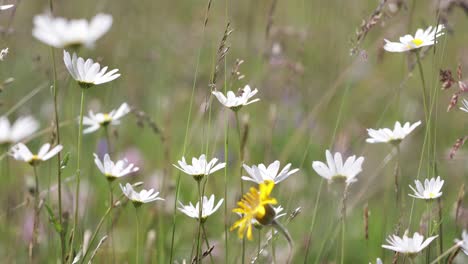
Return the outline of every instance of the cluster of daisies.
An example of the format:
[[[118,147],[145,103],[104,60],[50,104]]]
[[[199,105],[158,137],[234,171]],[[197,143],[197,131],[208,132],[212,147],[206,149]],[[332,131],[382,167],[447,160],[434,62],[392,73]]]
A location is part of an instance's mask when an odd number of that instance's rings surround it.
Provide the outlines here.
[[[91,58],[85,59],[75,53],[71,54],[66,50],[81,47],[93,47],[96,41],[108,31],[112,24],[112,16],[104,14],[98,14],[89,21],[81,19],[73,20],[47,15],[39,15],[34,18],[33,36],[51,47],[63,49],[63,62],[70,75],[82,89],[87,90],[95,86],[110,82],[120,77],[119,69],[109,70],[108,66],[103,67]],[[246,175],[241,175],[241,180],[255,184],[241,199],[233,210],[240,218],[232,225],[231,230],[237,229],[239,238],[247,237],[252,240],[252,227],[256,225],[278,225],[277,219],[284,215],[276,199],[270,196],[274,187],[300,170],[288,164],[281,169],[280,161],[275,161],[271,164],[241,165]],[[34,167],[56,156],[64,147],[60,145],[43,144],[35,154],[24,144],[39,130],[39,122],[30,116],[21,117],[12,123],[4,115],[0,120],[0,145],[13,145],[9,149],[9,154],[15,159],[29,164]],[[326,150],[325,155],[326,162],[312,161],[312,167],[316,173],[329,182],[341,182],[348,186],[357,181],[357,177],[361,172],[365,158],[354,155],[348,157]],[[419,29],[414,36],[408,35],[401,37],[399,42],[392,42],[385,40],[385,50],[392,52],[403,52],[437,44],[437,38],[443,34],[443,25],[431,28],[424,30]],[[132,111],[128,103],[122,103],[118,108],[106,113],[95,113],[90,110],[88,116],[81,116],[80,121],[85,128],[80,133],[88,134],[112,126],[119,125],[123,117]],[[190,165],[183,156],[174,166],[185,174],[192,176],[197,183],[227,166],[216,158],[210,160],[204,155],[192,158]],[[419,121],[413,124],[396,122],[394,128],[368,129],[368,143],[387,143],[398,147],[401,142],[420,125]],[[110,183],[136,172],[140,169],[126,159],[113,161],[108,152],[102,157],[94,154],[95,165]],[[382,245],[387,249],[409,255],[417,254],[430,244],[437,236],[425,238],[417,232],[411,237],[406,233],[401,237],[392,234],[387,240],[389,245]],[[178,210],[188,216],[203,222],[220,208],[225,199],[216,200],[214,195],[201,195],[195,205],[191,202],[186,205],[179,201]],[[259,101],[255,96],[259,91],[247,85],[237,93],[228,90],[227,94],[215,90],[211,92],[222,105],[236,113],[246,106]],[[413,193],[408,195],[418,199],[431,200],[441,197],[444,181],[439,177],[420,181],[415,179],[415,186],[410,186]],[[153,189],[137,191],[132,183],[120,184],[121,191],[137,208],[142,204],[164,199]],[[458,245],[468,254],[468,234],[464,231],[461,240],[457,240]],[[463,110],[468,112],[468,103],[465,102]],[[0,9],[8,8],[0,5]]]

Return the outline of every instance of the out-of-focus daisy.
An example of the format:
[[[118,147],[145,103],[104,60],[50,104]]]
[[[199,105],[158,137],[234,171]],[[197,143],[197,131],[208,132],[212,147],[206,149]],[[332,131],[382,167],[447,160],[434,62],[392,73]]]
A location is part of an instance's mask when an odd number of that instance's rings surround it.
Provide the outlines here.
[[[250,167],[244,164],[242,165],[250,177],[246,176],[242,176],[243,180],[255,182],[255,183],[259,184],[267,180],[270,180],[277,184],[284,180],[291,175],[300,170],[298,169],[294,169],[289,171],[291,164],[287,164],[278,175],[278,171],[281,163],[277,160],[272,163],[267,167],[263,164],[259,164],[258,166],[254,165]]]
[[[116,179],[138,171],[140,169],[131,163],[129,163],[127,159],[119,160],[115,163],[111,160],[109,154],[105,154],[102,162],[97,155],[98,154],[93,154],[95,158],[95,163],[98,168],[110,182]]]
[[[409,187],[413,190],[414,194],[408,194],[411,196],[415,198],[428,200],[433,199],[439,198],[442,194],[441,190],[445,180],[441,180],[439,175],[436,179],[434,178],[429,179],[431,180],[425,179],[424,183],[424,187],[422,184],[419,180],[415,180],[415,183],[416,189],[414,188],[410,185]]]
[[[461,109],[461,110],[468,113],[468,100],[464,99],[463,100],[462,102],[463,106],[459,108]]]
[[[118,69],[114,69],[110,71],[106,72],[108,68],[107,65],[101,69],[100,63],[95,62],[91,59],[84,60],[83,58],[79,57],[78,58],[75,52],[71,58],[70,54],[64,50],[64,62],[66,67],[68,71],[72,76],[78,83],[82,88],[89,88],[93,86],[109,82],[116,79],[120,76]]]
[[[89,112],[89,116],[83,116],[83,125],[88,127],[83,130],[83,133],[86,134],[96,131],[101,127],[105,127],[109,125],[115,126],[120,124],[120,119],[131,111],[130,107],[127,103],[123,103],[117,110],[113,110],[108,113],[94,113],[91,109]]]
[[[7,4],[9,5],[0,5],[0,11],[6,10],[11,8],[15,5],[11,4]]]
[[[238,208],[233,209],[233,212],[240,214],[242,217],[234,223],[230,229],[233,230],[238,228],[238,236],[242,239],[247,232],[247,237],[250,241],[252,238],[252,229],[253,219],[257,220],[260,224],[265,225],[272,224],[275,218],[275,211],[272,206],[278,202],[275,198],[269,197],[275,185],[273,181],[268,180],[259,184],[259,189],[252,187],[248,193],[244,194],[243,198],[237,204]]]
[[[34,118],[30,116],[20,117],[11,125],[9,121],[6,117],[2,116],[0,119],[0,144],[15,143],[22,140],[27,137],[31,135],[37,131],[39,127],[39,123]]]
[[[437,43],[436,39],[444,34],[443,30],[445,26],[439,25],[434,28],[431,26],[425,30],[421,29],[417,30],[414,37],[408,34],[400,38],[400,42],[391,42],[385,39],[385,43],[384,48],[386,51],[393,52],[405,52],[411,50],[420,48],[425,46],[429,46],[433,45]]]
[[[428,238],[424,241],[424,237],[417,232],[415,232],[412,238],[408,237],[406,231],[402,238],[396,235],[392,235],[387,238],[388,245],[382,245],[382,247],[393,251],[411,255],[417,254],[430,244],[434,239],[438,237],[437,235]]]
[[[261,100],[257,98],[250,101],[249,100],[258,92],[257,88],[252,91],[249,85],[246,85],[242,90],[241,88],[241,93],[238,97],[233,91],[228,91],[227,94],[227,98],[222,92],[216,91],[212,91],[212,94],[217,98],[220,103],[236,112],[238,110],[243,106],[248,105],[255,102]]]
[[[312,164],[313,169],[322,177],[326,179],[330,182],[337,180],[345,180],[348,185],[358,180],[355,178],[362,170],[362,164],[364,160],[364,157],[360,157],[356,159],[356,156],[354,155],[346,159],[344,165],[341,153],[337,152],[333,157],[330,151],[326,149],[326,154],[327,164],[319,161],[314,161]]]
[[[130,184],[128,182],[124,187],[121,183],[120,185],[120,189],[121,188],[125,196],[130,200],[131,200],[135,207],[137,207],[143,204],[143,203],[147,203],[152,202],[158,200],[164,200],[164,199],[158,196],[160,192],[155,192],[154,189],[147,190],[143,189],[139,192],[138,192],[132,188],[134,187]]]
[[[220,199],[216,205],[216,207],[214,204],[215,200],[215,196],[211,195],[209,199],[205,196],[203,196],[202,203],[203,201],[202,210],[202,222],[206,220],[206,218],[216,212],[222,204],[224,200],[225,199]],[[198,201],[195,206],[190,202],[188,206],[183,205],[179,200],[180,207],[178,209],[189,217],[197,219],[199,218],[199,214],[200,206]]]
[[[9,153],[13,158],[17,160],[26,162],[34,166],[55,156],[59,152],[63,149],[63,145],[58,145],[51,149],[51,145],[48,143],[43,145],[39,150],[38,154],[34,154],[29,150],[27,146],[22,143],[18,143],[12,147]]]
[[[178,161],[179,166],[174,164],[173,166],[187,174],[193,176],[198,182],[202,177],[213,173],[225,167],[226,163],[222,163],[216,164],[219,160],[216,158],[214,158],[210,161],[208,163],[206,157],[203,153],[198,159],[194,157],[192,159],[192,165],[187,164],[185,157],[182,157],[182,160]]]
[[[3,61],[8,53],[9,52],[9,48],[8,47],[3,49],[0,51],[0,61]]]
[[[421,120],[411,125],[408,121],[402,127],[398,120],[395,124],[393,131],[388,128],[376,129],[378,130],[372,129],[367,129],[370,138],[366,139],[366,142],[371,143],[387,143],[398,144],[417,127],[421,124]]]
[[[98,14],[89,22],[84,19],[76,19],[70,20],[60,17],[53,17],[48,14],[34,16],[34,21],[33,36],[37,39],[46,44],[57,48],[78,47],[83,45],[87,47],[93,47],[95,42],[109,30],[112,24],[112,16],[107,14]]]
[[[455,242],[458,243],[465,254],[468,255],[468,232],[465,230],[463,230],[462,235],[462,240],[456,239]]]

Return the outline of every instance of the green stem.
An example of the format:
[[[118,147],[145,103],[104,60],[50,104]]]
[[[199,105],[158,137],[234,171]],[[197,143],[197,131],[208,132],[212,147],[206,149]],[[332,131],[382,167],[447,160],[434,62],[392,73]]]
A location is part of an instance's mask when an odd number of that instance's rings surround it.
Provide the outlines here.
[[[115,253],[113,236],[112,219],[112,213],[109,218],[108,225],[109,243],[111,248],[112,256],[111,262],[114,262],[115,258]],[[112,206],[113,204],[113,187],[112,182],[108,180],[109,194],[109,206]]]
[[[229,216],[228,208],[228,204],[227,200],[228,196],[228,176],[227,178],[228,170],[228,154],[229,156],[228,149],[229,144],[228,137],[229,124],[228,119],[228,113],[226,110],[225,115],[225,123],[224,144],[224,153],[225,161],[226,165],[224,169],[224,233],[225,239],[224,237],[225,247],[225,263],[228,263],[228,259],[229,255],[228,253],[229,245],[228,241],[229,237],[229,227],[228,214]]]
[[[40,200],[39,193],[39,180],[36,165],[33,165],[34,176],[35,180],[34,195],[34,210],[33,231],[33,236],[29,246],[29,253],[30,263],[33,263],[34,259],[34,247],[37,242],[38,223],[39,211],[39,198]]]
[[[430,203],[428,200],[426,203],[426,207],[428,215],[427,227],[426,236],[427,237],[429,237],[431,234],[431,227],[432,217],[431,212]],[[426,249],[426,263],[429,263],[430,261],[430,245],[428,245]]]
[[[342,210],[342,214],[341,221],[342,226],[341,247],[341,264],[344,264],[345,250],[345,227],[346,209],[346,203],[347,189],[347,185],[345,182],[344,193],[343,191]]]
[[[456,250],[461,246],[458,243],[456,244],[447,250],[442,254],[430,263],[430,264],[434,264],[438,262],[455,250]]]
[[[256,259],[258,259],[260,255],[261,251],[261,229],[258,229],[258,249]]]
[[[134,263],[138,264],[139,262],[139,252],[140,254],[139,246],[140,238],[139,240],[140,227],[139,214],[138,207],[135,206],[136,224],[136,262]]]
[[[423,101],[424,109],[425,113],[426,125],[428,122],[428,111],[426,97],[427,92],[425,80],[424,73],[422,65],[419,51],[415,52],[416,55],[418,68],[420,75],[422,85]]]
[[[443,235],[442,218],[442,209],[441,198],[439,197],[437,201],[438,203],[438,217],[439,223],[438,221],[439,229],[439,255],[442,255],[443,253]]]
[[[203,235],[205,239],[206,245],[208,250],[210,250],[211,246],[210,246],[207,234],[204,223],[202,223],[202,227]],[[211,264],[215,263],[214,262],[213,257],[211,253],[211,251],[209,251],[210,260]]]
[[[73,246],[77,231],[78,220],[79,204],[80,181],[81,171],[81,167],[80,160],[82,145],[83,118],[84,114],[85,90],[84,88],[81,88],[81,99],[80,108],[79,125],[78,138],[77,149],[78,147],[77,154],[77,162],[76,179],[75,202],[75,207],[73,227],[72,231],[70,247],[69,255],[70,263],[73,258]]]
[[[91,250],[92,245],[96,238],[98,233],[104,222],[106,218],[114,207],[114,205],[118,206],[117,205],[118,202],[115,203],[110,205],[103,216],[100,220],[97,226],[95,231],[91,237],[88,248],[86,250],[82,259],[84,261],[81,263],[86,263],[85,261],[87,256]],[[118,200],[120,200],[124,195],[122,194]]]
[[[239,145],[239,175],[241,191],[242,195],[244,193],[243,182],[241,176],[242,178],[242,171],[243,157],[243,153],[242,149],[243,149],[242,143],[241,128],[241,124],[240,124],[238,111],[234,111],[236,120],[237,130]],[[240,263],[245,263],[245,236],[242,240],[242,256],[241,258],[242,262]]]
[[[310,242],[312,237],[313,231],[314,226],[318,210],[319,200],[320,200],[320,196],[322,189],[324,180],[322,179],[320,182],[318,191],[316,196],[313,214],[310,226],[309,234],[308,236],[306,250],[304,260],[304,264],[308,263],[308,255],[310,248]]]
[[[272,228],[271,231],[272,237],[271,242],[272,258],[272,263],[276,263],[276,256],[275,245],[274,228]]]
[[[194,263],[200,263],[201,261],[201,256],[200,252],[201,246],[201,242],[200,244],[201,239],[202,219],[202,211],[203,205],[202,198],[201,185],[200,183],[201,179],[200,179],[196,181],[198,182],[197,183],[199,198],[199,212],[198,223],[197,242],[196,255],[195,253],[196,262]]]
[[[107,124],[104,129],[105,130],[105,134],[107,147],[107,153],[110,155],[112,152],[112,148],[111,143],[109,129]]]

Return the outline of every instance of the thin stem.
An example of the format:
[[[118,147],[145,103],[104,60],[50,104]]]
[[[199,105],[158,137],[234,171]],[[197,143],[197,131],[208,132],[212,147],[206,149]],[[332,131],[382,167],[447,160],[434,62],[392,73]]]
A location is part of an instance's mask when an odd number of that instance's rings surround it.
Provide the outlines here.
[[[36,165],[33,165],[34,176],[35,180],[34,195],[34,210],[33,231],[33,235],[29,245],[29,257],[30,263],[33,263],[34,255],[34,247],[37,242],[38,223],[39,211],[39,198],[40,200],[39,193],[39,180]]]
[[[320,181],[319,188],[319,189],[317,193],[315,201],[314,210],[310,226],[309,234],[308,236],[306,250],[304,260],[304,264],[308,263],[308,255],[310,248],[310,242],[312,237],[313,231],[314,226],[318,210],[319,200],[320,200],[320,196],[322,189],[324,180],[323,179]]]
[[[272,263],[276,263],[276,257],[275,242],[275,238],[273,237],[274,231],[273,227],[271,230],[272,236],[271,242],[272,258]]]
[[[112,213],[109,218],[108,225],[109,243],[111,248],[112,256],[111,262],[114,262],[115,258],[115,253],[113,236],[112,219]],[[112,206],[113,202],[113,188],[112,181],[108,180],[109,194],[109,206]]]
[[[210,262],[213,264],[214,262],[213,257],[211,253],[211,249],[210,251],[211,246],[210,246],[207,234],[204,223],[202,221],[202,228],[203,234],[206,244],[209,254],[210,258]]]
[[[228,166],[226,165],[224,169],[224,234],[225,240],[225,263],[228,263],[229,251],[228,253],[229,243],[228,244],[229,236],[229,227],[228,214],[229,216],[228,209],[228,194],[227,196],[228,190],[227,186],[228,184],[228,179],[227,175],[228,171]],[[225,163],[228,164],[228,154],[229,156],[228,149],[229,144],[228,137],[229,124],[228,119],[228,111],[225,111],[225,121],[224,142],[224,149]]]
[[[344,264],[345,250],[345,226],[346,210],[346,206],[347,190],[347,186],[349,186],[345,183],[344,182],[345,185],[343,193],[342,206],[341,214],[342,214],[341,220],[342,228],[341,235],[342,233],[341,240],[341,264]]]
[[[400,195],[399,188],[399,184],[398,180],[400,175],[400,154],[401,156],[400,146],[398,142],[396,146],[397,153],[397,157],[395,171],[395,179],[394,186],[395,184],[396,203],[396,207],[399,208],[400,202],[399,204]]]
[[[136,262],[134,263],[138,264],[139,262],[139,252],[140,254],[139,245],[139,237],[140,229],[139,212],[138,207],[135,206],[136,224]]]
[[[430,263],[430,264],[434,264],[438,262],[445,257],[451,253],[452,251],[457,250],[458,250],[460,246],[457,242],[456,244],[447,250],[442,254]]]
[[[242,173],[243,155],[243,151],[241,131],[241,124],[240,124],[238,111],[234,111],[235,115],[237,130],[239,146],[239,175],[241,191],[242,195],[244,193],[243,182],[241,176],[242,178]],[[245,238],[243,238],[242,241],[242,259],[241,257],[242,262],[240,263],[245,263]]]
[[[256,259],[258,259],[260,255],[261,251],[261,229],[258,229],[258,249]]]
[[[105,133],[106,142],[107,148],[107,153],[111,154],[112,152],[112,148],[111,143],[109,130],[108,125],[104,127]]]
[[[428,114],[428,110],[427,106],[426,97],[427,92],[426,91],[426,86],[423,69],[420,57],[419,51],[415,52],[417,60],[418,67],[422,84],[423,102],[425,112],[426,116],[426,124],[427,122]]]
[[[442,218],[442,209],[441,198],[439,197],[437,201],[438,205],[438,214],[439,222],[438,220],[439,232],[439,255],[442,255],[443,253],[443,235]]]
[[[201,185],[200,183],[201,179],[199,179],[198,181],[197,179],[197,183],[199,198],[199,212],[198,223],[197,241],[197,245],[195,257],[196,259],[196,263],[200,263],[201,261],[200,249],[201,243],[200,244],[201,239],[202,219],[202,211],[203,205],[202,198]]]
[[[426,208],[428,215],[427,228],[426,235],[428,238],[431,234],[431,224],[432,220],[431,207],[430,208],[431,202],[427,201],[429,202],[426,202]],[[429,263],[430,255],[430,245],[428,245],[426,249],[426,263]]]
[[[117,201],[116,203],[110,205],[103,216],[100,220],[97,226],[95,231],[91,237],[88,248],[86,250],[82,259],[84,261],[81,263],[86,263],[85,261],[88,254],[91,250],[90,250],[92,245],[96,238],[98,233],[106,218],[110,213],[113,208],[119,203],[121,202]],[[122,194],[119,199],[120,200],[123,196],[123,194]]]
[[[70,262],[73,258],[72,257],[74,241],[77,231],[78,220],[79,204],[80,181],[81,171],[81,167],[80,160],[82,145],[83,118],[84,112],[85,92],[85,88],[81,88],[81,96],[80,111],[79,122],[78,141],[77,146],[78,150],[77,151],[77,162],[76,179],[75,202],[75,207],[73,227],[73,232],[71,236],[71,239],[69,256]]]

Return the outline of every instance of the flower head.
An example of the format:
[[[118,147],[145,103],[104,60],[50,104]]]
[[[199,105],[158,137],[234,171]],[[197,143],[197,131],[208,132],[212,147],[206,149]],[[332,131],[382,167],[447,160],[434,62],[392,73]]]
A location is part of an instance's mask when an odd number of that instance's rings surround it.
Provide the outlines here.
[[[134,206],[138,207],[144,203],[147,203],[152,202],[158,200],[165,200],[162,198],[158,197],[159,193],[160,192],[155,192],[154,189],[146,190],[144,189],[139,192],[138,192],[134,190],[132,185],[128,183],[124,186],[120,183],[120,187],[127,198],[133,202]]]
[[[32,154],[30,150],[22,143],[18,143],[12,147],[9,153],[13,158],[17,160],[26,162],[34,166],[53,157],[54,156],[63,149],[63,145],[58,145],[51,149],[51,145],[48,143],[43,145],[39,150],[38,154]]]
[[[83,125],[88,127],[83,130],[83,133],[86,134],[96,131],[101,127],[105,127],[109,125],[115,126],[120,124],[120,119],[131,111],[130,107],[127,103],[123,103],[117,110],[113,110],[108,113],[94,113],[91,109],[89,112],[89,116],[83,116]]]
[[[408,237],[406,233],[401,238],[395,235],[392,235],[387,238],[387,242],[391,245],[382,245],[382,247],[388,249],[405,254],[411,254],[409,255],[417,254],[430,244],[434,239],[439,236],[434,236],[427,238],[424,242],[424,237],[417,232],[415,232],[412,238]]]
[[[250,241],[252,238],[252,221],[253,219],[257,220],[260,224],[265,225],[271,224],[275,218],[275,212],[272,206],[277,203],[277,199],[269,197],[275,185],[273,181],[268,180],[258,185],[259,189],[252,187],[248,193],[244,194],[243,198],[236,204],[239,206],[232,211],[243,216],[231,226],[231,231],[238,228],[238,237],[243,238],[245,233],[247,233],[247,237]]]
[[[248,105],[255,102],[259,101],[261,99],[254,99],[250,101],[249,100],[258,92],[257,88],[252,91],[249,85],[246,85],[241,91],[241,93],[238,97],[234,92],[230,91],[227,92],[227,97],[222,93],[218,91],[212,91],[212,94],[215,95],[219,102],[225,106],[235,111],[239,110],[242,106]]]
[[[0,144],[11,143],[15,143],[22,140],[36,132],[39,127],[39,123],[33,118],[29,116],[21,117],[19,118],[11,125],[9,121],[6,117],[2,116],[0,119]]]
[[[187,164],[185,157],[182,157],[182,160],[178,161],[179,166],[174,164],[175,167],[180,170],[189,175],[192,175],[196,180],[200,180],[204,176],[211,174],[225,167],[226,163],[220,163],[216,165],[218,158],[214,158],[210,161],[208,163],[206,157],[203,153],[198,159],[194,157],[192,159],[192,165]]]
[[[439,25],[434,28],[431,26],[425,30],[421,29],[417,30],[414,37],[408,34],[400,38],[400,42],[391,42],[385,39],[385,43],[384,48],[386,51],[393,52],[403,52],[411,50],[420,48],[425,46],[429,46],[433,45],[437,43],[436,39],[444,34],[443,30],[445,26]]]
[[[11,8],[15,5],[11,4],[7,4],[9,5],[0,5],[0,11],[6,10]]]
[[[370,138],[366,139],[366,142],[371,143],[399,143],[417,127],[421,124],[421,120],[411,125],[408,121],[402,127],[398,120],[395,124],[393,131],[388,128],[384,128],[376,130],[374,129],[367,129]]]
[[[458,243],[465,254],[468,255],[468,232],[465,230],[463,230],[462,235],[462,240],[456,239],[455,242]]]
[[[118,69],[114,69],[106,73],[108,67],[106,66],[101,69],[100,63],[95,62],[91,59],[84,60],[83,58],[79,57],[78,58],[75,52],[71,58],[70,54],[64,50],[64,62],[66,67],[68,71],[72,76],[78,83],[82,88],[89,88],[93,86],[109,82],[119,77]]]
[[[461,109],[461,110],[468,113],[468,100],[464,99],[463,100],[462,102],[463,106],[459,108]]]
[[[80,46],[93,47],[96,40],[105,34],[110,28],[112,24],[112,16],[105,14],[98,14],[89,22],[84,19],[67,20],[66,18],[56,17],[55,18],[48,14],[34,16],[34,21],[33,36],[37,39],[46,44],[58,48],[75,47]]]
[[[116,179],[138,171],[140,169],[131,163],[129,163],[127,159],[119,160],[115,163],[111,160],[109,154],[105,154],[102,163],[97,154],[93,154],[95,158],[95,163],[98,168],[107,178],[107,179],[111,181]]]
[[[441,180],[439,175],[436,179],[434,178],[429,179],[431,180],[425,179],[424,183],[424,187],[422,184],[419,180],[415,180],[415,183],[416,189],[414,188],[410,185],[409,187],[413,190],[414,194],[408,194],[411,196],[415,198],[428,200],[433,199],[439,198],[442,194],[441,190],[445,180]]]
[[[362,170],[362,164],[364,160],[364,157],[360,157],[356,159],[354,155],[346,159],[344,165],[341,153],[337,152],[333,157],[330,151],[326,149],[326,154],[327,164],[319,161],[314,161],[312,164],[313,169],[322,177],[330,181],[344,179],[348,185],[356,181],[356,177]]]
[[[224,200],[225,199],[220,199],[216,205],[216,207],[214,203],[215,201],[215,196],[211,195],[209,199],[205,196],[203,196],[202,203],[203,201],[202,210],[201,208],[202,212],[201,219],[202,217],[202,222],[209,216],[216,212],[222,204]],[[198,201],[195,206],[190,202],[188,206],[183,205],[179,200],[180,207],[178,209],[189,217],[197,219],[199,218],[199,215],[200,205]]]
[[[3,49],[0,51],[0,61],[3,61],[7,55],[9,51],[9,48],[8,47]]]
[[[246,176],[242,176],[243,180],[255,182],[255,183],[259,184],[267,180],[270,180],[277,184],[284,180],[291,175],[300,170],[298,169],[294,169],[289,171],[291,164],[287,164],[278,175],[278,171],[280,166],[280,161],[275,161],[267,167],[263,164],[259,164],[258,166],[254,165],[250,167],[244,164],[242,165],[250,177]]]

